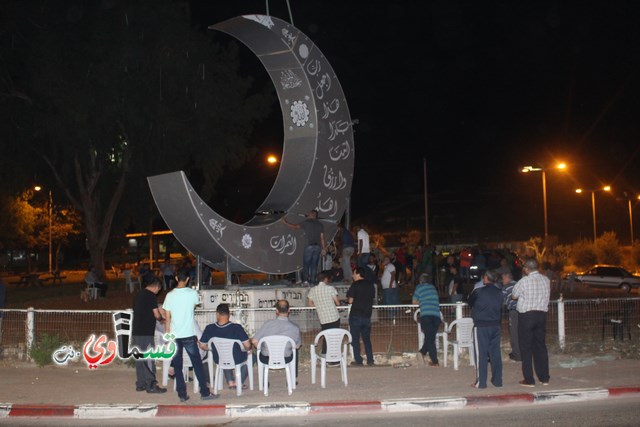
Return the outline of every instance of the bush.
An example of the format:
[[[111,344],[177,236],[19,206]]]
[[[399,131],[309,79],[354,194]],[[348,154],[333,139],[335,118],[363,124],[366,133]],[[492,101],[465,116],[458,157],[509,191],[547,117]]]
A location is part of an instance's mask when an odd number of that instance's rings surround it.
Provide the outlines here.
[[[32,360],[40,367],[53,363],[52,357],[53,353],[63,345],[63,341],[58,335],[52,334],[53,335],[43,333],[32,348],[29,355]]]
[[[572,249],[570,245],[559,245],[553,248],[554,270],[557,271],[562,271],[569,263],[571,257],[571,253]]]
[[[595,241],[595,249],[599,263],[604,264],[608,264],[619,265],[622,259],[620,246],[615,232],[606,232]]]
[[[580,240],[572,245],[571,256],[573,262],[576,266],[580,268],[584,268],[592,265],[597,263],[597,258],[595,249],[593,244],[586,240]]]

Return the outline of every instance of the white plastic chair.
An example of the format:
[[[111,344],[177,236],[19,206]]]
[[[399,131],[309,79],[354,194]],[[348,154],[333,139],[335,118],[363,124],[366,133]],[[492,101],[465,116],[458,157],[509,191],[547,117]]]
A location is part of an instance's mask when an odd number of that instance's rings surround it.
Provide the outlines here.
[[[185,383],[188,383],[189,369],[193,365],[186,351],[183,348],[183,365],[182,374],[185,380]],[[171,359],[163,359],[162,364],[163,368],[162,379],[162,384],[165,388],[168,383],[168,376],[169,368],[171,363]],[[198,393],[200,388],[198,380],[194,373],[193,379],[194,385],[193,392]],[[174,380],[174,392],[176,389],[178,381]],[[174,371],[175,376],[180,373]]]
[[[436,334],[436,351],[440,351],[440,340],[442,340],[442,347],[444,350],[445,336],[447,333],[448,323],[444,319],[443,313],[440,312],[441,323],[444,329]],[[422,349],[424,342],[424,336],[419,318],[420,314],[420,308],[414,312],[414,320],[417,324],[418,334],[418,349]],[[443,357],[447,355],[443,353]]]
[[[458,371],[458,361],[460,349],[467,348],[469,352],[469,358],[471,366],[475,366],[474,355],[474,337],[473,333],[474,323],[472,318],[461,318],[450,323],[447,329],[447,333],[444,337],[444,356],[444,366],[447,366],[448,345],[451,344],[453,349],[454,369]],[[455,328],[456,340],[449,340],[449,337]]]
[[[90,283],[85,280],[86,285],[87,283],[87,288],[86,288],[89,298],[89,300],[94,300],[98,299],[98,292],[99,290],[94,283]]]
[[[321,387],[326,389],[326,367],[327,363],[340,363],[342,381],[346,387],[348,385],[347,372],[347,352],[351,343],[352,337],[349,331],[341,328],[333,328],[322,331],[316,335],[314,343],[310,345],[312,385],[316,383],[316,371],[318,358],[320,359],[321,367]],[[316,349],[322,337],[326,344],[326,354],[319,353]],[[343,343],[345,337],[347,337],[347,342]]]
[[[268,376],[271,369],[277,370],[284,369],[286,375],[288,390],[288,394],[291,395],[296,383],[295,365],[297,354],[295,341],[288,336],[276,335],[263,337],[258,343],[257,348],[257,357],[259,380],[259,389],[264,391],[264,395],[268,397]],[[264,344],[268,352],[269,364],[263,364],[260,359],[260,354]],[[292,351],[292,359],[289,363],[285,362],[285,351],[289,344]]]
[[[219,358],[219,362],[215,368],[215,380],[214,377],[214,368],[213,352],[209,350],[208,355],[209,380],[214,386],[214,394],[217,395],[219,390],[223,388],[223,370],[228,370],[233,369],[235,372],[236,392],[237,396],[242,396],[242,388],[241,369],[243,365],[247,365],[250,391],[254,389],[253,366],[252,352],[248,353],[247,361],[237,364],[235,363],[233,355],[234,347],[237,344],[242,350],[243,346],[241,340],[236,340],[214,337],[209,340],[207,344],[208,348],[210,349],[215,346]]]
[[[123,275],[125,280],[125,288],[129,293],[133,293],[134,291],[134,287],[137,285],[141,290],[142,288],[139,277],[137,281],[138,282],[134,282],[131,276],[131,270],[127,269],[123,271]]]

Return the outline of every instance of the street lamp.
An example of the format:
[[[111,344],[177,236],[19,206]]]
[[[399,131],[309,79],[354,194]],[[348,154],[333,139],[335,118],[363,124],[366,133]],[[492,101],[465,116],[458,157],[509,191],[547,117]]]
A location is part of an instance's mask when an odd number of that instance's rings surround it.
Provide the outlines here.
[[[547,205],[546,182],[546,171],[552,169],[565,170],[568,166],[564,163],[558,163],[552,168],[548,168],[528,166],[523,167],[521,170],[522,173],[537,172],[541,172],[542,180],[543,202],[544,226],[544,235],[545,241],[548,236],[548,224]]]
[[[49,267],[48,272],[51,274],[53,270],[52,267],[52,216],[53,212],[52,211],[53,206],[52,197],[52,193],[50,189],[48,195],[49,200],[48,201],[48,217],[49,239],[48,265]],[[34,188],[35,191],[41,191],[43,187],[36,185]]]
[[[270,154],[272,155],[268,155],[266,160],[269,165],[273,165],[277,164],[279,160],[277,156]]]
[[[596,190],[597,191],[604,191],[608,192],[612,190],[610,186],[605,186],[601,188],[593,190],[589,190],[591,193],[592,211],[593,225],[593,229],[594,243],[596,239],[597,238],[596,219],[595,195]],[[580,195],[583,191],[583,189],[579,188],[574,191]]]
[[[628,196],[626,192],[624,193],[627,198],[628,202],[628,207],[630,226],[630,243],[632,247],[634,243],[634,234],[633,223],[632,202],[631,204],[632,199],[627,197]],[[636,199],[640,201],[640,195],[638,195]]]

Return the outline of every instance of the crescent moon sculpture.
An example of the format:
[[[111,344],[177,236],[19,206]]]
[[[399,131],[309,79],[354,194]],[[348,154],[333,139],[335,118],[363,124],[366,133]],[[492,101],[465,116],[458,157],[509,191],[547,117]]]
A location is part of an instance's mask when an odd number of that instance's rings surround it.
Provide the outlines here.
[[[325,228],[325,236],[329,242],[336,232],[336,224],[346,209],[353,179],[354,149],[352,123],[344,94],[332,67],[314,43],[298,29],[279,19],[264,15],[243,15],[209,27],[227,33],[247,45],[260,60],[274,83],[283,114],[284,136],[282,162],[272,189],[251,220],[244,224],[237,224],[224,218],[208,206],[197,194],[182,171],[148,177],[148,182],[155,202],[163,218],[181,244],[208,265],[221,269],[228,258],[231,271],[248,269],[271,274],[282,274],[302,269],[302,253],[307,241],[302,229],[291,229],[279,220],[284,214],[291,223],[299,223],[310,210],[317,209]]]

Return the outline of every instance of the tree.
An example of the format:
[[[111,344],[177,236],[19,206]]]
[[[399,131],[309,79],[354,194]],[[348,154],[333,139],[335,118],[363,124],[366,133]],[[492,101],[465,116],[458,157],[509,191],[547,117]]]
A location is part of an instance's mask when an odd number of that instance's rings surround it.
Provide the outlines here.
[[[606,232],[595,240],[595,249],[599,263],[616,265],[620,264],[622,258],[621,249],[615,232]]]
[[[572,245],[571,257],[574,264],[575,265],[581,268],[587,267],[597,263],[597,258],[595,249],[594,244],[590,241],[584,239],[577,242]]]
[[[184,1],[148,1],[136,2],[81,2],[54,4],[26,1],[32,8],[24,27],[30,28],[21,59],[25,62],[26,77],[24,81],[31,103],[16,121],[16,144],[29,143],[49,168],[58,185],[83,218],[91,262],[102,276],[104,272],[104,256],[116,212],[127,189],[135,194],[136,205],[128,207],[148,218],[152,216],[145,176],[181,169],[201,177],[202,194],[205,199],[213,193],[214,184],[226,168],[240,165],[248,155],[247,144],[255,123],[269,113],[271,89],[255,88],[251,79],[240,77],[237,45],[211,44],[210,35],[196,32],[189,25]]]
[[[525,248],[532,253],[538,262],[541,266],[547,249],[545,246],[544,238],[543,240],[541,237],[531,237],[525,244]]]
[[[2,202],[2,211],[0,215],[0,239],[3,243],[3,249],[27,249],[27,268],[30,273],[32,269],[31,252],[48,248],[49,242],[49,210],[48,201],[44,200],[38,201],[33,190],[27,190],[14,197],[3,197]],[[81,224],[81,218],[73,208],[53,205],[51,212],[51,239],[55,248],[56,260],[56,270],[58,265],[58,256],[63,246],[69,243],[69,236],[80,234]]]

